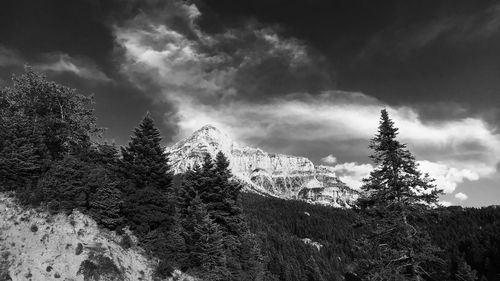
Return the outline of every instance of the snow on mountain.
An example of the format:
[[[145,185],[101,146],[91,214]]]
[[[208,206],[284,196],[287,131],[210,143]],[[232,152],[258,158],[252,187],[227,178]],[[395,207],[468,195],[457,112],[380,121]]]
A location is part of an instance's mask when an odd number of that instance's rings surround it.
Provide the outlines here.
[[[167,150],[170,154],[170,162],[175,173],[182,173],[191,168],[196,164],[201,164],[205,154],[209,153],[213,158],[220,150],[224,153],[230,162],[230,168],[235,178],[243,182],[248,191],[275,196],[286,199],[299,199],[312,203],[328,205],[339,207],[350,207],[359,195],[357,191],[351,189],[338,179],[333,171],[326,166],[315,166],[308,158],[281,154],[268,153],[258,148],[253,148],[238,144],[218,129],[210,125],[206,125],[188,137],[175,144]]]

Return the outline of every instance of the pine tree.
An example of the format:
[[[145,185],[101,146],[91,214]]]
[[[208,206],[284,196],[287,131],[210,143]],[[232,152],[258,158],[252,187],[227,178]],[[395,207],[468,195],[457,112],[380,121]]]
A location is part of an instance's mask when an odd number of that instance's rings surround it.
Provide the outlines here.
[[[143,235],[155,230],[168,231],[175,214],[175,210],[174,197],[171,190],[172,176],[168,162],[168,157],[164,149],[160,146],[161,137],[158,129],[155,127],[153,119],[147,114],[139,125],[135,130],[127,147],[122,147],[122,158],[119,163],[119,168],[124,176],[129,182],[124,184],[125,201],[123,205],[123,213],[132,229],[136,231],[138,234]]]
[[[99,188],[94,195],[90,205],[91,209],[91,214],[94,219],[104,226],[110,229],[114,229],[119,226],[123,224],[123,218],[121,215],[121,208],[123,204],[123,200],[121,191],[113,185],[107,185]]]
[[[89,200],[88,196],[90,192],[85,181],[85,177],[88,171],[86,163],[75,157],[71,156],[66,156],[64,159],[53,161],[50,168],[38,182],[37,188],[42,193],[43,201],[47,203],[50,210],[54,212],[64,211],[66,212],[70,212],[75,208],[85,209],[88,205]]]
[[[223,186],[222,191],[224,194],[224,202],[228,212],[233,217],[241,217],[242,213],[240,193],[243,187],[240,183],[236,182],[232,177],[231,171],[229,168],[230,164],[228,160],[224,154],[220,150],[216,156],[215,165],[215,173],[216,181],[219,185]],[[236,229],[233,231],[237,231]]]
[[[193,168],[185,172],[183,176],[181,184],[177,192],[177,204],[178,210],[182,221],[186,217],[187,211],[191,204],[193,199],[197,196],[198,192],[201,188],[202,184],[201,183],[201,169],[199,165],[195,164]]]
[[[20,120],[13,122],[12,118],[5,119],[0,120],[0,182],[2,182],[0,190],[15,190],[24,186],[34,184],[37,178],[41,173],[43,169],[43,165],[42,160],[36,146],[37,141],[35,136],[32,135],[27,128],[25,123]]]
[[[123,157],[120,164],[123,174],[134,183],[135,187],[140,189],[147,186],[167,190],[171,188],[172,176],[168,162],[168,156],[164,148],[161,147],[161,136],[159,131],[155,126],[153,119],[147,114],[137,128],[135,128],[134,133],[127,147],[121,147]]]
[[[370,148],[375,152],[370,157],[376,166],[370,174],[369,178],[365,179],[362,188],[365,192],[363,197],[359,199],[358,203],[366,220],[368,234],[358,241],[367,256],[361,263],[361,272],[366,280],[420,280],[431,273],[426,272],[426,265],[433,262],[443,262],[437,256],[438,249],[431,244],[428,234],[413,222],[417,218],[429,210],[430,206],[437,203],[438,197],[442,192],[435,187],[427,174],[423,175],[419,170],[415,159],[406,147],[396,139],[398,131],[385,109],[381,113],[381,118],[378,133],[371,141]]]
[[[88,192],[88,199],[87,208],[94,219],[102,225],[111,229],[115,229],[123,224],[123,218],[121,213],[124,200],[123,195],[120,189],[120,179],[116,177],[115,170],[107,168],[104,164],[96,165],[93,168],[88,170],[84,178]]]
[[[236,236],[241,234],[246,231],[240,200],[240,193],[242,185],[232,179],[232,175],[229,169],[229,162],[222,152],[218,152],[216,156],[215,163],[209,164],[210,157],[206,157],[203,170],[206,174],[203,188],[199,193],[200,197],[207,206],[209,212],[214,221],[220,225],[226,232]]]
[[[189,235],[189,263],[190,267],[198,268],[203,277],[209,280],[227,280],[228,272],[226,265],[226,256],[224,251],[223,238],[223,234],[219,227],[210,217],[205,206],[198,196],[194,198],[192,205],[189,208],[189,216],[193,226],[192,232]]]

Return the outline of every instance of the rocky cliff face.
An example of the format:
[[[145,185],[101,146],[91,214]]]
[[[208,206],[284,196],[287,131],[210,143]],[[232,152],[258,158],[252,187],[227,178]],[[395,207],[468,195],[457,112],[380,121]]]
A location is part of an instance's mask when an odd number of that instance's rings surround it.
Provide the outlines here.
[[[274,196],[286,199],[297,199],[315,203],[330,205],[338,207],[349,207],[356,199],[359,193],[349,188],[336,177],[334,172],[324,165],[316,167],[308,158],[279,154],[267,153],[258,148],[253,148],[241,145],[233,141],[226,135],[213,126],[207,125],[195,132],[190,136],[180,141],[168,149],[172,166],[176,173],[181,173],[202,162],[204,156],[207,152],[214,157],[219,151],[223,152],[230,161],[230,167],[236,179],[245,183],[246,188],[250,191]]]

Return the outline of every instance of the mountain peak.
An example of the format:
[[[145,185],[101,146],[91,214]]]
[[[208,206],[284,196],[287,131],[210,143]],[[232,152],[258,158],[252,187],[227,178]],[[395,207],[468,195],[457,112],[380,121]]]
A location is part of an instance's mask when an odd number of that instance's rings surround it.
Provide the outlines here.
[[[188,154],[192,151],[207,153],[214,155],[221,150],[226,155],[230,154],[235,144],[231,138],[213,125],[207,124],[199,129],[189,136],[175,144],[170,149],[171,152],[176,151],[183,151]]]
[[[221,144],[226,144],[231,143],[233,142],[228,135],[224,133],[214,126],[209,124],[207,124],[196,131],[189,137],[187,138],[191,141],[203,139],[207,140],[211,142],[215,142]]]
[[[198,130],[196,131],[216,131],[220,132],[220,130],[214,126],[210,124],[207,124],[203,126]]]

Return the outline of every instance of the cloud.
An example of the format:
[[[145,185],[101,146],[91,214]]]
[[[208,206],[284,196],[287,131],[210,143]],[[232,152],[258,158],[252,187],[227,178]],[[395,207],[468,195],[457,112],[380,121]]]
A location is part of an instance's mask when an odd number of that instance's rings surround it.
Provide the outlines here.
[[[464,201],[468,199],[468,197],[465,193],[459,192],[460,193],[456,193],[454,197],[459,200],[462,201]]]
[[[363,183],[362,182],[363,179],[368,177],[373,168],[372,164],[360,164],[352,162],[347,162],[349,163],[344,163],[335,165],[331,170],[335,172],[336,176],[350,187],[354,189],[359,190]]]
[[[101,71],[95,63],[87,59],[83,58],[78,58],[72,57],[67,54],[63,53],[52,53],[43,55],[41,62],[36,63],[34,66],[35,69],[45,72],[49,72],[62,73],[67,72],[85,79],[106,82],[112,81],[106,74]]]
[[[442,163],[438,163],[432,162],[426,160],[418,161],[421,171],[428,173],[431,178],[435,179],[434,183],[439,189],[443,189],[445,193],[452,193],[457,186],[457,185],[465,181],[463,180],[475,181],[479,179],[482,174],[480,170],[466,169],[459,169]]]
[[[441,121],[424,121],[415,109],[405,106],[391,106],[364,93],[335,90],[330,68],[324,64],[324,59],[299,40],[280,35],[279,28],[266,26],[254,21],[230,27],[225,27],[214,33],[204,32],[197,24],[202,15],[195,5],[174,1],[166,8],[144,9],[133,18],[113,24],[117,58],[120,62],[121,73],[160,105],[164,103],[174,106],[176,111],[165,116],[165,122],[178,128],[175,140],[184,137],[206,124],[211,124],[228,133],[235,139],[275,151],[294,154],[305,146],[325,146],[336,155],[339,150],[348,151],[359,158],[366,159],[368,141],[376,133],[381,108],[386,108],[400,131],[399,137],[421,161],[421,168],[437,179],[437,184],[448,192],[452,192],[458,184],[491,176],[496,173],[496,166],[500,159],[500,137],[496,130],[482,119],[473,117],[458,118]],[[335,164],[339,176],[352,186],[359,187],[360,181],[371,169],[371,165],[349,159],[349,163]],[[430,42],[443,32],[438,29],[420,39]]]
[[[113,81],[104,73],[103,73],[95,63],[89,59],[82,57],[72,57],[67,54],[59,52],[42,54],[37,58],[30,61],[17,51],[0,45],[0,67],[22,66],[25,64],[30,64],[35,70],[43,72],[62,73],[70,73],[76,76],[89,80],[104,82],[108,82]]]
[[[329,155],[325,157],[320,159],[321,162],[327,164],[335,164],[337,162],[337,158],[331,154],[329,154]]]
[[[155,97],[161,100],[174,101],[178,99],[187,99],[191,97],[204,98],[212,98],[218,94],[228,95],[233,92],[229,85],[234,76],[234,69],[221,67],[227,59],[222,55],[216,55],[205,54],[198,51],[198,43],[175,31],[163,25],[157,25],[137,26],[132,24],[126,27],[115,27],[115,33],[116,41],[124,52],[125,60],[121,67],[121,71],[131,80],[140,87],[147,87],[150,83],[157,84],[161,87],[161,95]]]
[[[221,32],[209,34],[203,31],[196,24],[201,14],[195,5],[173,1],[166,7],[156,7],[149,10],[144,10],[131,19],[112,25],[121,67],[121,72],[141,88],[149,88],[153,84],[161,88],[160,95],[156,94],[155,99],[176,103],[181,99],[185,102],[189,99],[204,103],[218,103],[222,101],[248,98],[265,100],[295,91],[317,92],[333,85],[333,74],[320,56],[298,40],[281,36],[275,28],[262,25],[255,21],[243,22],[235,27],[225,28]]]

